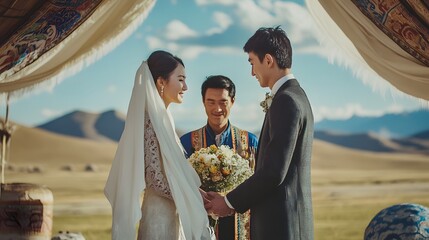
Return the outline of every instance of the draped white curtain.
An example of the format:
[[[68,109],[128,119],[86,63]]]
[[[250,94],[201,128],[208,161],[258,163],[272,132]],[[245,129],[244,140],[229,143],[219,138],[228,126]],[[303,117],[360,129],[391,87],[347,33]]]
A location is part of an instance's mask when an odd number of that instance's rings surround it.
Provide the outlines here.
[[[156,1],[154,0],[126,0],[122,1],[114,0],[103,0],[90,17],[83,23],[65,39],[22,70],[13,74],[3,73],[0,77],[0,93],[10,93],[15,96],[36,88],[50,87],[54,84],[73,74],[78,72],[102,57],[117,46],[131,34],[144,20],[152,8]]]
[[[320,31],[321,35],[321,42],[328,45],[335,46],[336,52],[332,54],[333,60],[337,60],[345,64],[357,75],[366,82],[372,85],[374,89],[384,91],[392,86],[402,92],[420,99],[426,103],[429,98],[429,68],[405,51],[386,35],[349,0],[306,0],[306,4]],[[386,81],[391,84],[386,84]]]

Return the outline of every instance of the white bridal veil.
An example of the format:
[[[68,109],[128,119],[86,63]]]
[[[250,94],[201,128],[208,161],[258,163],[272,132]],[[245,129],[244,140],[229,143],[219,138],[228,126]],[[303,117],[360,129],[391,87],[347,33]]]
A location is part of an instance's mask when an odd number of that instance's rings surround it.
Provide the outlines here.
[[[174,123],[171,115],[157,91],[150,71],[147,62],[143,62],[137,71],[133,90],[128,109],[124,131],[121,137],[105,188],[105,194],[112,207],[112,240],[134,240],[136,236],[136,226],[141,217],[141,205],[140,198],[146,186],[145,182],[144,145],[144,125],[145,111],[149,114],[152,123],[158,140],[167,180],[173,197],[182,227],[181,231],[186,239],[209,239],[208,232],[208,219],[199,190],[200,181],[197,175],[185,158],[179,139],[175,131]]]

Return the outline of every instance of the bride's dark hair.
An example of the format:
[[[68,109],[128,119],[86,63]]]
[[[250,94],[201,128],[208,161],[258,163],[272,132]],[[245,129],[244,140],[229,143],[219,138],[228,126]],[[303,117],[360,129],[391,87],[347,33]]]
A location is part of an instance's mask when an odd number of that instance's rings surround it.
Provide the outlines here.
[[[151,54],[150,55],[147,60],[148,66],[150,70],[155,83],[160,76],[162,78],[167,81],[171,74],[176,68],[180,63],[184,68],[184,64],[183,62],[179,57],[175,56],[168,52],[160,50],[157,51],[155,51]]]

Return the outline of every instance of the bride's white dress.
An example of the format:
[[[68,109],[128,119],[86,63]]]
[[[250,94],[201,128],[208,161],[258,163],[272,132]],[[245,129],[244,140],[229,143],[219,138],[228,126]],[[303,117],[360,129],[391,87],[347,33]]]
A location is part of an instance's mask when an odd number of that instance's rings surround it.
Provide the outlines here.
[[[145,175],[146,187],[144,194],[142,206],[142,217],[140,221],[138,233],[138,240],[153,239],[177,240],[181,234],[179,234],[180,224],[179,218],[176,209],[165,174],[164,168],[163,167],[159,144],[152,124],[147,113],[145,119],[144,142]]]
[[[192,240],[209,239],[213,237],[211,229],[208,228],[208,220],[201,196],[198,190],[200,183],[198,176],[186,160],[175,130],[173,118],[164,103],[157,90],[149,68],[146,61],[141,64],[136,73],[133,90],[127,114],[124,131],[120,139],[105,188],[105,194],[112,207],[112,240],[136,239],[136,233],[135,226],[140,219],[138,234],[138,239],[164,239],[179,240],[183,239]],[[139,202],[142,193],[144,194],[141,207]]]

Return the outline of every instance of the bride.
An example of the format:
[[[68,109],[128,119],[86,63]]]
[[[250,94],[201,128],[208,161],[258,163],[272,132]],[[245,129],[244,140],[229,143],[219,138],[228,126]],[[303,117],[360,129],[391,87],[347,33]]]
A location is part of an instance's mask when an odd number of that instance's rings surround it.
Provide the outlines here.
[[[200,181],[196,173],[184,157],[183,149],[175,131],[174,123],[168,107],[172,103],[182,103],[183,92],[187,90],[185,70],[184,65],[181,59],[165,51],[155,51],[141,65],[137,71],[126,120],[124,131],[121,137],[105,188],[105,194],[112,207],[112,240],[134,240],[136,236],[136,229],[139,219],[138,239],[185,239],[189,240],[210,239],[207,214],[203,205],[203,200],[199,191]],[[144,201],[140,204],[141,197]]]

